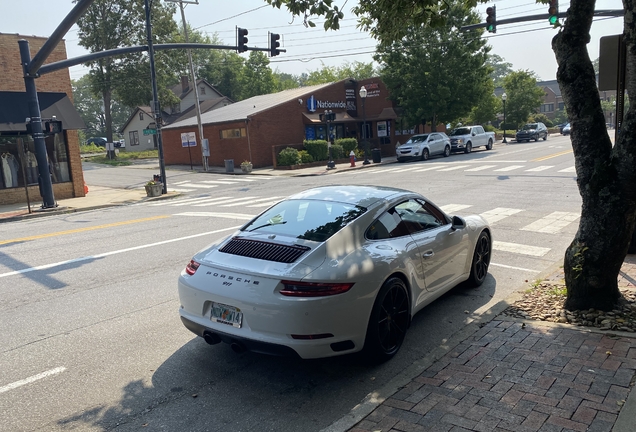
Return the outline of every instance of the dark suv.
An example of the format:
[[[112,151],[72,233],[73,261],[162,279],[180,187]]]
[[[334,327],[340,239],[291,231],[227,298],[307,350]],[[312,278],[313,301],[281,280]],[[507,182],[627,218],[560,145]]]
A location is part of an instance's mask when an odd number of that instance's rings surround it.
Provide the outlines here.
[[[548,133],[546,126],[540,122],[535,123],[529,123],[524,126],[521,130],[517,131],[516,136],[516,141],[518,142],[534,140],[537,141],[541,138],[547,141]]]

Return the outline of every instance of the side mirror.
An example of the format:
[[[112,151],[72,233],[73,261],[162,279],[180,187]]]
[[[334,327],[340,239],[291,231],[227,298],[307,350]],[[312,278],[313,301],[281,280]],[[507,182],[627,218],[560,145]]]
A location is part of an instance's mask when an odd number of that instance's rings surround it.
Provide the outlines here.
[[[466,227],[466,224],[462,217],[457,216],[453,216],[452,221],[452,229],[455,230],[462,229]]]

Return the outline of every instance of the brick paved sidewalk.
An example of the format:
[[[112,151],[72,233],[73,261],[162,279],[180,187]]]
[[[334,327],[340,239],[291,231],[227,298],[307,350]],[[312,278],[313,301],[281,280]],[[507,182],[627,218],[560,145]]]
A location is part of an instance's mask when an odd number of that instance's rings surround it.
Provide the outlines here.
[[[524,323],[505,318],[490,322],[465,340],[378,407],[349,431],[353,432],[400,431],[410,432],[511,431],[518,432],[611,431],[620,410],[628,396],[636,368],[636,339],[591,332],[585,329],[552,325],[529,321]]]

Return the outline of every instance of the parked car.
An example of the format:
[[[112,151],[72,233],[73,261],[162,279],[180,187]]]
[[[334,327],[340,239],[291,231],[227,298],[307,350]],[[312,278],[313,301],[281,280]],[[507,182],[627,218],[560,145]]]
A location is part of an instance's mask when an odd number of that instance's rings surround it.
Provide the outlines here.
[[[414,135],[405,143],[396,147],[396,156],[398,162],[403,162],[408,159],[414,158],[418,158],[424,161],[435,155],[442,155],[446,157],[450,156],[451,150],[450,138],[444,132],[430,132],[432,133]]]
[[[540,122],[535,123],[529,123],[524,125],[522,129],[516,132],[516,141],[521,142],[525,141],[528,142],[531,140],[537,141],[541,138],[546,141],[548,136],[548,131],[546,126]]]
[[[469,154],[474,148],[485,146],[486,150],[492,149],[495,138],[494,132],[485,132],[482,126],[463,126],[453,129],[450,134],[451,148],[452,153],[462,151]]]
[[[327,357],[363,351],[366,358],[381,362],[392,358],[399,350],[413,315],[462,281],[478,286],[486,279],[491,256],[492,238],[490,227],[481,216],[451,217],[421,195],[405,190],[386,187],[341,185],[313,188],[287,198],[257,216],[232,234],[195,254],[178,278],[179,312],[184,326],[210,344],[226,342],[237,352],[248,350],[268,354],[298,356],[305,359]]]
[[[559,125],[555,126],[559,128],[559,133],[562,133],[564,127],[565,127],[567,123],[563,123],[561,124],[557,124]]]
[[[117,148],[125,148],[125,140],[123,139],[115,141],[114,142],[114,147]]]
[[[571,130],[571,128],[570,123],[567,123],[562,130],[562,135],[569,135]]]
[[[107,138],[103,137],[94,137],[87,139],[86,144],[88,145],[93,144],[101,147],[105,147],[107,140]]]

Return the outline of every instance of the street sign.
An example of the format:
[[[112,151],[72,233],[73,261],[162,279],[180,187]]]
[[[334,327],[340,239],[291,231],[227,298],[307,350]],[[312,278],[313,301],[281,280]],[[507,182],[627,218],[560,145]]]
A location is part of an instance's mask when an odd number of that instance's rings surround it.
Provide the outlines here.
[[[194,132],[190,132],[186,133],[182,133],[181,135],[182,147],[192,147],[196,146],[196,133]]]
[[[157,130],[155,129],[143,129],[143,135],[153,135],[157,134]]]

